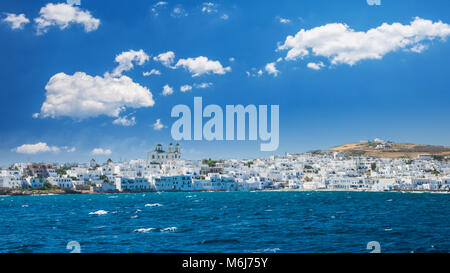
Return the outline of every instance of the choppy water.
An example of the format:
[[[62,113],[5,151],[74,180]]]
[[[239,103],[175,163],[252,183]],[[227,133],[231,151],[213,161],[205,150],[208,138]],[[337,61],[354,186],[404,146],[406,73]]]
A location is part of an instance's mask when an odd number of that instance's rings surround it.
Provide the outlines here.
[[[0,196],[0,252],[70,252],[66,248],[68,241],[78,241],[82,252],[370,252],[366,248],[368,241],[380,242],[382,252],[450,252],[450,194],[438,194],[335,192],[212,192],[208,193],[159,193],[32,196]]]

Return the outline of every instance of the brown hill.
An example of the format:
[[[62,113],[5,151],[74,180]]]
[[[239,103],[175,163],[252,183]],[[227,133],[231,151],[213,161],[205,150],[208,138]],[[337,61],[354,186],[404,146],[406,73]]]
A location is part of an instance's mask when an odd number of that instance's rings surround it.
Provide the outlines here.
[[[338,146],[331,148],[330,150],[344,153],[350,156],[366,156],[384,158],[415,158],[419,155],[425,154],[435,156],[438,158],[448,156],[450,156],[450,147],[444,146],[425,145],[405,143],[385,143],[384,146],[377,146],[382,143],[368,142],[361,142],[359,143],[351,143]]]

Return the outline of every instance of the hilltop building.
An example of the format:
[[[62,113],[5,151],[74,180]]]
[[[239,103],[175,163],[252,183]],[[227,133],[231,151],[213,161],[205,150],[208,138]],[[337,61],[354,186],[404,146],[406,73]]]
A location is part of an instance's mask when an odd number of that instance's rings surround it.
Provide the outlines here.
[[[170,143],[168,151],[163,151],[163,145],[159,144],[155,146],[155,150],[148,153],[148,162],[152,162],[163,163],[170,161],[179,160],[181,156],[181,152],[180,145],[178,144],[174,147],[172,143]]]

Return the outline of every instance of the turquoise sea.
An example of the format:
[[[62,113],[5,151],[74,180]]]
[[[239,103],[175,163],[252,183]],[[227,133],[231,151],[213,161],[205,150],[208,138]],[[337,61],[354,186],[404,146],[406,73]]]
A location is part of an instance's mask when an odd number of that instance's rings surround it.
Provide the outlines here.
[[[108,194],[33,196],[0,196],[0,252],[71,252],[68,242],[75,241],[81,252],[364,252],[370,252],[366,245],[372,241],[378,242],[382,252],[450,252],[450,194],[412,193],[324,192],[199,192],[185,193],[169,192],[161,193]]]

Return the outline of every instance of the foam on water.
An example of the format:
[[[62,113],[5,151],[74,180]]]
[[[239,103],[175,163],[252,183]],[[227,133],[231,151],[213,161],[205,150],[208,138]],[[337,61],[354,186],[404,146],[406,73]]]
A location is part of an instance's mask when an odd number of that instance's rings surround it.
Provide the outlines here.
[[[172,232],[177,230],[177,227],[168,227],[167,228],[163,228],[159,231],[163,232],[166,231],[171,231]]]
[[[140,229],[136,229],[132,232],[147,233],[151,231],[155,230],[155,228],[138,228]]]
[[[162,204],[158,203],[154,203],[152,204],[145,204],[145,207],[157,207],[164,206]]]
[[[103,210],[99,210],[94,212],[89,212],[90,215],[104,215],[108,214],[108,211]]]

